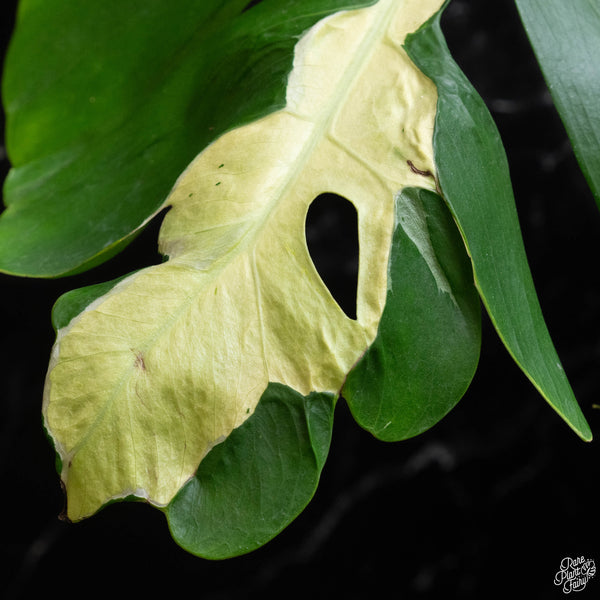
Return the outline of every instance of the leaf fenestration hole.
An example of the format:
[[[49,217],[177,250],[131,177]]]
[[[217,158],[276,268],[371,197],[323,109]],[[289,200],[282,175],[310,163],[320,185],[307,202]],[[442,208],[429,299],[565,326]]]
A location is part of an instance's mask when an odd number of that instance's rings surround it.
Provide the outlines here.
[[[356,319],[357,290],[359,257],[358,226],[358,218],[356,209],[350,201],[343,197],[333,193],[322,193],[309,206],[305,223],[305,235],[309,253],[317,271],[333,297],[340,307],[349,318]]]

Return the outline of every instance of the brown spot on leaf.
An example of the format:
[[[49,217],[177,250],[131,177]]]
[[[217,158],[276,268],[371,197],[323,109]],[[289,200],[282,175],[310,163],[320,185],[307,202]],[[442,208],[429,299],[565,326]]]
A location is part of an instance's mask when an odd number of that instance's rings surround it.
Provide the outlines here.
[[[144,354],[140,351],[136,351],[132,349],[132,351],[135,355],[135,357],[134,366],[138,369],[144,372],[146,371],[146,367],[143,355]]]
[[[413,173],[424,176],[429,177],[433,177],[433,174],[428,170],[421,170],[417,168],[411,160],[407,160],[406,162]]]

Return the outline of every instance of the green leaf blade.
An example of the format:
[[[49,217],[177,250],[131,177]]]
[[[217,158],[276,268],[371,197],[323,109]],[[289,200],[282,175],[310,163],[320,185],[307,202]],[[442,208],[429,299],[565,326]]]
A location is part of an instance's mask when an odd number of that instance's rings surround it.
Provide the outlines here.
[[[331,394],[314,394],[304,397],[287,386],[271,383],[263,395],[253,415],[223,442],[215,447],[202,462],[194,478],[185,485],[165,510],[173,538],[189,552],[210,559],[223,559],[249,552],[265,544],[287,526],[305,507],[314,495],[330,444],[335,401]]]
[[[407,51],[416,64],[435,82],[439,94],[434,141],[435,158],[441,190],[458,224],[473,264],[475,281],[484,304],[504,344],[517,363],[541,394],[578,435],[585,440],[591,440],[591,431],[575,399],[545,324],[527,261],[514,201],[506,156],[496,127],[485,105],[451,57],[440,28],[440,13],[407,41]]]
[[[566,129],[579,164],[599,207],[600,203],[600,110],[599,105],[600,87],[600,6],[596,0],[581,0],[574,2],[565,2],[561,0],[515,0],[519,13],[557,109]]]
[[[398,441],[422,433],[443,418],[460,399],[470,383],[478,363],[481,336],[479,297],[473,283],[472,273],[462,240],[448,209],[437,194],[423,189],[407,188],[396,199],[396,226],[390,259],[388,296],[376,339],[347,378],[342,392],[357,422],[381,440]]]

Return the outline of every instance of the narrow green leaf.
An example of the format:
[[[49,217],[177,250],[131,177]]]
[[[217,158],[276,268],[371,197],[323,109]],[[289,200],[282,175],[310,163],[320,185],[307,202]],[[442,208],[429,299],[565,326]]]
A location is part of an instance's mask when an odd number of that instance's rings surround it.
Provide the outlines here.
[[[591,431],[575,399],[551,340],[543,318],[528,265],[515,207],[507,161],[497,129],[485,105],[451,57],[440,28],[441,11],[417,33],[407,38],[406,49],[419,68],[434,81],[438,90],[438,109],[434,134],[435,159],[441,190],[457,222],[472,260],[476,285],[488,312],[503,342],[517,363],[546,400],[584,440],[591,440]]]
[[[554,101],[571,141],[577,159],[600,208],[600,2],[596,0],[515,0],[517,7]]]
[[[202,149],[224,132],[285,106],[286,78],[292,66],[293,49],[298,37],[318,20],[339,9],[370,4],[359,0],[268,0],[247,11],[248,0],[106,0],[102,2],[74,2],[70,0],[21,0],[15,32],[6,61],[2,88],[6,119],[6,146],[13,168],[5,182],[4,199],[7,208],[0,218],[0,271],[26,276],[51,277],[78,272],[106,260],[118,252],[161,207],[178,176]]]
[[[407,188],[396,198],[396,223],[390,259],[387,299],[375,341],[348,376],[342,392],[357,422],[379,438],[388,441],[404,439],[421,433],[443,418],[464,394],[474,374],[478,362],[480,343],[480,312],[479,297],[473,283],[471,266],[459,233],[448,209],[437,194],[423,189]]]
[[[213,448],[202,462],[196,474],[180,491],[165,509],[173,538],[186,550],[202,557],[213,559],[227,558],[252,551],[269,541],[291,522],[306,506],[314,494],[329,449],[333,421],[334,397],[330,394],[311,394],[305,397],[283,385],[270,383],[264,393],[253,415],[224,441]]]

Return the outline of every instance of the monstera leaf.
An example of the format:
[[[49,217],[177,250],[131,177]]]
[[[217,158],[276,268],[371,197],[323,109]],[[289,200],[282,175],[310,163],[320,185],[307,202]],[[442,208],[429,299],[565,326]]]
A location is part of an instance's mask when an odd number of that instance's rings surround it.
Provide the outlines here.
[[[389,289],[422,279],[435,284],[418,295],[432,297],[418,328],[429,330],[430,346],[438,343],[437,321],[449,322],[454,335],[448,346],[466,359],[456,371],[458,382],[431,413],[428,425],[442,417],[459,398],[473,373],[478,355],[477,301],[460,239],[439,198],[439,228],[456,253],[447,260],[459,262],[456,279],[446,277],[436,258],[437,245],[431,241],[423,208],[417,199],[400,191],[415,184],[435,190],[432,133],[437,95],[433,84],[414,67],[401,46],[407,33],[431,16],[441,3],[400,3],[387,0],[367,9],[341,13],[319,22],[296,46],[293,70],[288,79],[286,108],[226,134],[201,153],[180,178],[166,203],[171,207],[162,225],[159,244],[169,261],[138,272],[122,280],[59,330],[50,365],[44,404],[45,422],[61,457],[70,519],[86,517],[111,499],[135,494],[163,507],[194,474],[204,456],[252,414],[269,382],[283,384],[307,397],[313,391],[337,394],[351,368],[374,340]],[[313,266],[303,235],[309,203],[323,191],[333,191],[351,200],[358,212],[360,255],[356,319],[351,319],[339,308]],[[391,252],[394,229],[415,247],[411,255]],[[405,307],[390,308],[393,316]],[[412,379],[425,378],[420,371]]]
[[[439,26],[443,0],[381,0],[371,6],[328,14],[343,3],[316,2],[271,2],[181,2],[173,9],[188,29],[184,44],[174,26],[168,60],[160,63],[148,105],[136,114],[120,92],[130,83],[115,84],[116,97],[89,96],[125,106],[109,123],[91,117],[69,127],[55,147],[43,148],[36,138],[19,156],[7,189],[12,195],[3,225],[17,231],[31,220],[45,185],[58,193],[46,210],[57,230],[32,235],[41,255],[58,229],[67,245],[40,261],[28,247],[20,254],[0,248],[12,267],[43,276],[75,271],[104,259],[129,239],[151,215],[168,206],[158,246],[168,260],[109,283],[68,293],[56,303],[53,318],[57,333],[44,390],[43,421],[57,451],[70,520],[83,519],[113,500],[138,497],[164,510],[174,538],[191,552],[214,559],[250,551],[273,537],[301,511],[314,492],[328,452],[335,404],[342,393],[358,423],[383,440],[402,440],[430,428],[453,408],[471,382],[480,351],[480,297],[509,351],[540,392],[582,438],[591,438],[546,330],[523,250],[504,154],[490,115],[449,56]],[[304,233],[307,212],[314,199],[329,191],[349,200],[358,213],[359,267],[355,318],[350,318],[336,302],[311,261]],[[189,57],[211,43],[223,54],[215,64],[203,56],[197,72],[212,73],[217,90],[204,101],[190,82]],[[109,141],[129,140],[114,152],[122,168],[116,181],[103,186],[98,179],[75,188],[87,172],[100,178]],[[227,77],[254,43],[257,55],[275,48],[264,74]],[[14,118],[12,138],[53,121],[37,104],[38,115],[31,123]],[[90,191],[94,211],[84,206],[64,230],[58,215]],[[243,81],[236,115],[223,110],[218,92],[233,87]],[[99,147],[88,156],[82,153],[95,126]],[[180,173],[200,148],[163,201],[171,175]],[[324,17],[297,40],[297,36],[316,15]],[[119,74],[132,75],[138,62],[125,64]],[[189,99],[197,99],[201,108],[190,118]],[[158,115],[165,119],[153,129],[148,123]],[[133,165],[147,169],[132,178]],[[154,2],[145,14],[157,14]]]

